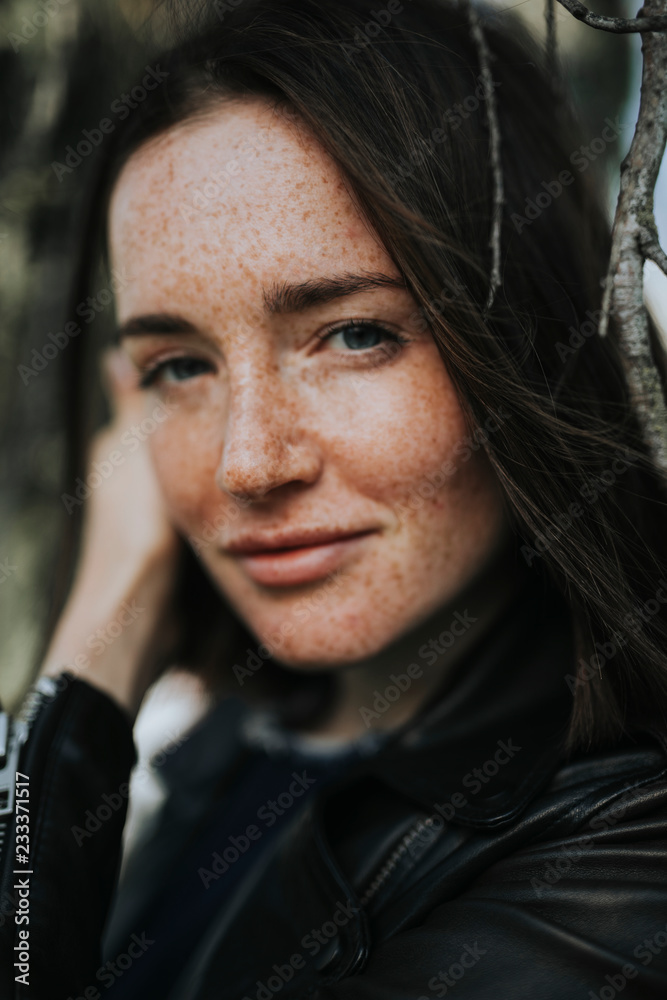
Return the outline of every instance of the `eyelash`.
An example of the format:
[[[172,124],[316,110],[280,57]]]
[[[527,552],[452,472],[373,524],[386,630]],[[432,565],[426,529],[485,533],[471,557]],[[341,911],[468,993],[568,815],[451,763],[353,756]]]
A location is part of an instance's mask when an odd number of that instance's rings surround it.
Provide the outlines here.
[[[348,320],[318,334],[317,339],[321,342],[325,342],[334,336],[347,330],[362,327],[378,330],[384,334],[387,339],[401,346],[408,344],[410,339],[392,330],[376,320],[362,319],[355,320]],[[349,354],[363,354],[367,357],[377,354],[383,355],[382,344],[356,351],[350,349]],[[382,358],[378,358],[377,364],[382,364]]]
[[[327,330],[317,335],[317,339],[323,344],[334,336],[347,330],[362,327],[372,328],[382,332],[388,340],[403,347],[410,342],[410,339],[394,331],[374,320],[360,319],[346,321],[332,329]],[[141,369],[140,370],[139,388],[149,388],[169,365],[177,361],[194,360],[204,365],[209,363],[201,359],[185,355],[175,355],[160,360]],[[388,360],[382,343],[368,348],[346,352],[352,354],[363,354],[367,357],[373,359],[369,367],[378,367]]]
[[[202,359],[187,355],[174,355],[162,359],[154,363],[140,367],[139,388],[146,389],[152,386],[160,375],[171,365],[176,362],[189,361],[197,361],[204,365],[210,364]]]

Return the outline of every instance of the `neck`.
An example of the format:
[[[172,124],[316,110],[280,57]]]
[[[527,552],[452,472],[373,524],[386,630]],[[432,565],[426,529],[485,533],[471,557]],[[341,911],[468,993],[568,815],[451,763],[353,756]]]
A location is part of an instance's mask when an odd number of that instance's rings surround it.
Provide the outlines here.
[[[526,575],[513,557],[511,544],[505,541],[479,574],[454,597],[374,656],[341,669],[338,674],[340,685],[337,699],[331,713],[315,731],[319,735],[346,740],[355,738],[371,731],[388,731],[407,723],[439,690],[442,694],[456,674],[456,667],[503,614],[516,596]]]

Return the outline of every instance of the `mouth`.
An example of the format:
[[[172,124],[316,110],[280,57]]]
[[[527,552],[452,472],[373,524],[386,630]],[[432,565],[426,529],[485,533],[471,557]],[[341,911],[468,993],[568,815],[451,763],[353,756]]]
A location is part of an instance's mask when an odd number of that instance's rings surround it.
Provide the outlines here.
[[[250,541],[242,545],[230,546],[228,550],[244,570],[255,582],[267,586],[291,586],[311,582],[331,573],[359,547],[369,535],[374,534],[376,528],[352,533],[331,535],[315,542],[311,539],[288,545],[268,545]]]

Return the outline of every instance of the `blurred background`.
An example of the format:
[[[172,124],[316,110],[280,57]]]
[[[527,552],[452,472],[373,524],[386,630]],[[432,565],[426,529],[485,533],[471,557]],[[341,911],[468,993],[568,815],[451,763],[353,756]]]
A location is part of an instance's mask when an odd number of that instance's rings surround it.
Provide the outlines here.
[[[62,395],[58,356],[39,365],[52,351],[49,333],[57,334],[63,327],[74,266],[77,229],[85,212],[84,195],[94,156],[66,171],[52,164],[65,162],[67,147],[79,144],[86,129],[95,129],[153,56],[156,43],[168,36],[167,26],[153,13],[154,0],[0,0],[0,700],[11,709],[15,706],[35,674],[42,636],[52,600],[58,540],[63,529],[62,474],[63,448]],[[607,117],[628,125],[600,156],[609,184],[610,219],[617,199],[619,165],[631,141],[639,100],[641,38],[637,35],[621,36],[593,30],[579,23],[557,4],[555,12],[561,70],[574,94],[585,137],[599,137]],[[647,297],[659,326],[667,314],[666,282],[652,265],[647,266]],[[544,0],[526,0],[517,4],[499,0],[493,6],[518,10],[538,36],[544,35]],[[667,171],[662,169],[655,208],[663,247],[667,244]],[[596,13],[635,17],[638,5],[621,0],[596,0]],[[104,322],[111,323],[113,308],[100,284],[100,303]],[[150,18],[156,25],[149,44],[144,24]]]

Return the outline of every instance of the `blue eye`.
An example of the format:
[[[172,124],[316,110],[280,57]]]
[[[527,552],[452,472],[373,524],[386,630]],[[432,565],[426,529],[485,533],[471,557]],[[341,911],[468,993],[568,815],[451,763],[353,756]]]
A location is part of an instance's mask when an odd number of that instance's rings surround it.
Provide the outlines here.
[[[318,333],[318,340],[329,345],[338,353],[353,354],[366,353],[366,364],[381,364],[394,356],[399,347],[409,343],[409,339],[375,321],[363,319],[348,321],[334,329]],[[182,355],[163,359],[149,365],[144,369],[139,382],[140,388],[147,388],[157,383],[172,384],[182,383],[214,371],[213,365],[208,361],[194,356]]]
[[[321,336],[322,341],[330,343],[337,337],[342,338],[343,346],[353,351],[372,350],[381,346],[388,341],[400,344],[404,344],[408,342],[405,338],[374,321],[362,320],[355,320],[326,333]]]
[[[142,376],[139,384],[141,388],[146,388],[153,384],[159,377],[162,381],[174,383],[188,380],[211,371],[210,363],[198,358],[187,356],[181,356],[164,360],[149,368]]]

